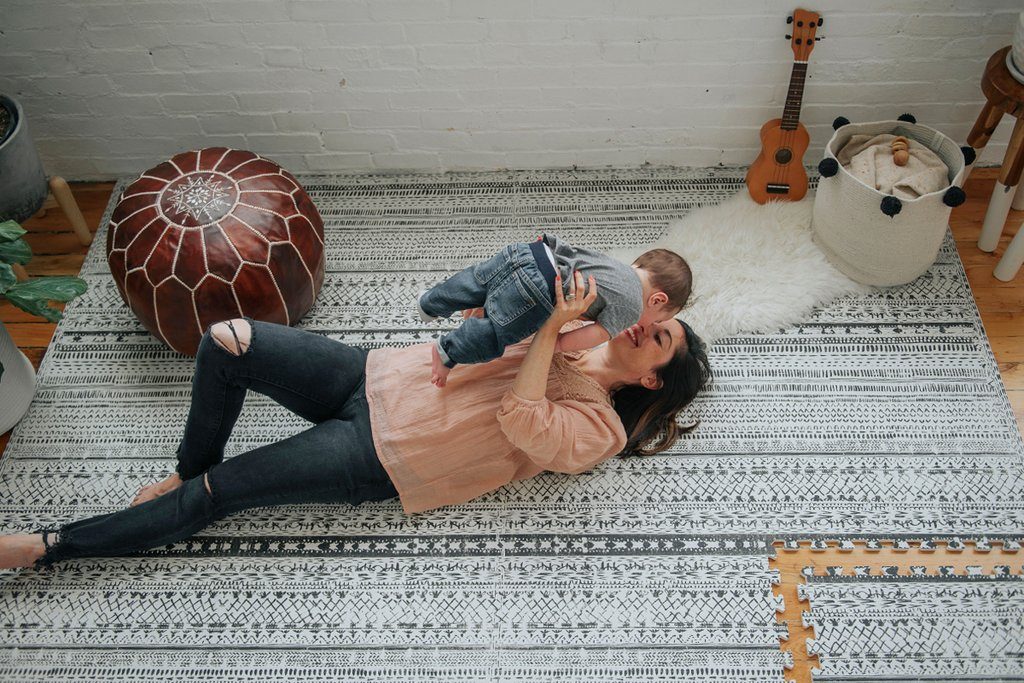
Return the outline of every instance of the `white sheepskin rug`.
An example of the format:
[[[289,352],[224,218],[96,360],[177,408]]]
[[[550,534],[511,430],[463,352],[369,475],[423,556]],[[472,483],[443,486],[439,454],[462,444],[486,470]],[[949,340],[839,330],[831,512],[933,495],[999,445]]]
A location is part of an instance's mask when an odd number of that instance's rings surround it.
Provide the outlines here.
[[[811,240],[812,195],[799,202],[773,202],[759,206],[743,191],[719,205],[698,209],[685,217],[671,222],[666,232],[656,243],[613,252],[617,258],[629,262],[642,252],[655,247],[668,248],[682,255],[690,264],[694,277],[692,298],[681,315],[707,343],[743,332],[772,332],[801,321],[813,310],[841,296],[871,291],[871,287],[853,281],[832,266]]]

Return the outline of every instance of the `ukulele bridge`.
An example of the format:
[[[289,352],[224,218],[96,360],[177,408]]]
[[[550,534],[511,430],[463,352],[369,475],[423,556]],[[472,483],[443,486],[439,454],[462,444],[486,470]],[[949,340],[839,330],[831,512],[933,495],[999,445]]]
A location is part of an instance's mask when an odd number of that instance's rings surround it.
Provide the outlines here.
[[[772,194],[789,194],[790,185],[788,184],[772,183],[768,183],[766,186],[767,193]]]

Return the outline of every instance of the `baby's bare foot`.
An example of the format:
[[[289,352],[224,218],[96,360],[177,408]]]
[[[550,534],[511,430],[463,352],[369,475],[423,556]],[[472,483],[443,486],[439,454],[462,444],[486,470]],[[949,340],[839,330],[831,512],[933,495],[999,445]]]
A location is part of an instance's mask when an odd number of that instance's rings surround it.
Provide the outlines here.
[[[183,483],[178,474],[174,473],[165,479],[159,482],[145,486],[140,490],[130,505],[132,507],[156,498],[180,487]]]
[[[12,569],[32,566],[46,551],[40,534],[14,534],[12,535],[0,536],[0,569]]]
[[[446,385],[447,378],[451,368],[446,367],[441,359],[435,344],[432,348],[432,376],[431,383],[440,388]]]

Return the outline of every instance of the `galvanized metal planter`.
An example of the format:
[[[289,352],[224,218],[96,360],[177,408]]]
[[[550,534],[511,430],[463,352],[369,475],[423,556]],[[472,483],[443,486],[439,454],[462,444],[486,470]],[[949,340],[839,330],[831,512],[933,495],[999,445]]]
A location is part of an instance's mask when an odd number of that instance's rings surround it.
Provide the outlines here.
[[[6,95],[0,95],[0,105],[10,112],[13,125],[13,129],[0,145],[0,221],[11,219],[20,222],[30,217],[40,209],[49,192],[47,180],[40,158],[29,133],[27,120],[21,105]]]

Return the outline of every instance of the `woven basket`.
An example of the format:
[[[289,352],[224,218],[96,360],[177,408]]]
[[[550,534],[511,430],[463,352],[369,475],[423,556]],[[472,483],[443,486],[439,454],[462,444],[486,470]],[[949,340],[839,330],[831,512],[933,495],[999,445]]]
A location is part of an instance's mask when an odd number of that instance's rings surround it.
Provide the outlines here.
[[[963,181],[967,154],[973,159],[973,153],[963,149],[941,132],[917,123],[909,114],[897,120],[852,124],[840,118],[833,124],[836,129],[825,150],[825,157],[819,166],[821,174],[813,206],[813,239],[832,264],[849,277],[864,284],[886,286],[905,284],[923,274],[934,262],[945,236],[951,208],[963,202],[964,194],[959,185]],[[836,153],[855,134],[876,135],[886,133],[905,136],[931,149],[948,167],[949,186],[915,199],[901,199],[883,194],[855,177],[836,160]]]

